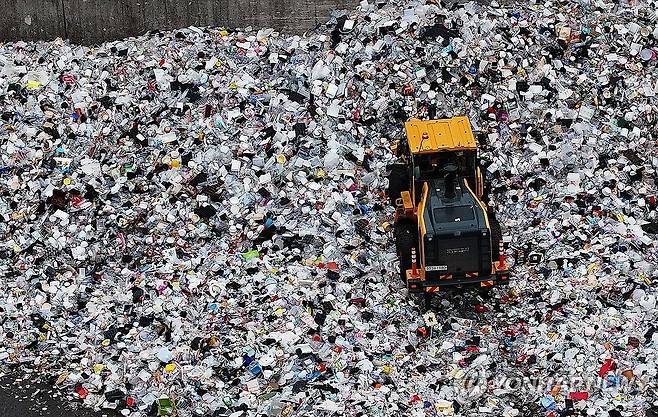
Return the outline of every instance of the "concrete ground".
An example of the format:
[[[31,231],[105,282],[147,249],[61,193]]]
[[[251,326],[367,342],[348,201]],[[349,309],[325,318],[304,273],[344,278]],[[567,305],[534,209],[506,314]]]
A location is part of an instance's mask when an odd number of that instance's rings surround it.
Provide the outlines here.
[[[28,378],[16,378],[11,375],[0,375],[0,417],[113,417],[118,414],[111,412],[95,412],[84,409],[77,409],[74,404],[62,397],[58,391],[47,384],[34,382]]]

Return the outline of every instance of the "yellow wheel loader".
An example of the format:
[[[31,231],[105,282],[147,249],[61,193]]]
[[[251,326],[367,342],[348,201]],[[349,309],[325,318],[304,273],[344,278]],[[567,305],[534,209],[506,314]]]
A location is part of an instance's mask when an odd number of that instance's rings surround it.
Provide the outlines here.
[[[428,296],[446,287],[460,287],[469,286],[488,287],[509,281],[509,274],[502,248],[501,228],[493,213],[484,202],[484,178],[478,162],[478,145],[467,117],[454,117],[450,119],[432,120],[411,120],[405,123],[406,140],[397,144],[397,152],[401,162],[389,166],[389,197],[395,208],[395,241],[400,263],[400,274],[410,293],[424,293]]]

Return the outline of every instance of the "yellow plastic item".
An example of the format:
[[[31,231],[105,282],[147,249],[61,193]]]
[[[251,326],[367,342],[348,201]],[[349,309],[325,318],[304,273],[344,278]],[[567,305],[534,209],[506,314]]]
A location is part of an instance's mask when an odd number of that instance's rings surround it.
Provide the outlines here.
[[[478,145],[473,133],[468,117],[462,116],[447,119],[431,120],[424,121],[413,119],[405,123],[405,127],[408,139],[408,143],[411,153],[415,154],[430,153],[441,151],[476,150]]]
[[[165,369],[166,372],[171,373],[175,371],[176,367],[177,366],[173,363],[170,363],[166,365],[164,369]]]
[[[42,87],[42,83],[38,81],[32,80],[28,80],[26,86],[28,90],[33,90]]]
[[[454,410],[452,404],[453,403],[446,400],[439,400],[435,403],[435,407],[438,412],[445,416],[450,416],[454,414]]]

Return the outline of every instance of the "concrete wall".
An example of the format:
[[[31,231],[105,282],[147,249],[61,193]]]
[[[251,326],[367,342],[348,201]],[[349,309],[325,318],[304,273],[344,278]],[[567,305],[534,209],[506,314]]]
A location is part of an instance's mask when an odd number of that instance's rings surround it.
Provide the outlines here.
[[[94,43],[142,34],[150,30],[174,29],[192,25],[198,26],[261,27],[271,27],[284,32],[300,33],[326,21],[333,9],[349,9],[358,4],[358,0],[0,0],[0,40],[49,40],[57,37],[68,38],[77,43]]]

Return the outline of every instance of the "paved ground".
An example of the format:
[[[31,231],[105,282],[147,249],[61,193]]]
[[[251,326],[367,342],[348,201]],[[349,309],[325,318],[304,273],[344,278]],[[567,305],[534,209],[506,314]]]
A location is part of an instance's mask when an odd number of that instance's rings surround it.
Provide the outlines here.
[[[0,374],[0,417],[101,417],[105,416],[113,417],[117,414],[108,412],[96,413],[92,411],[76,409],[68,400],[62,399],[60,394],[49,385],[40,383],[35,383],[29,379],[17,379],[10,375]]]

